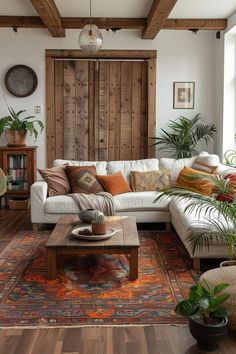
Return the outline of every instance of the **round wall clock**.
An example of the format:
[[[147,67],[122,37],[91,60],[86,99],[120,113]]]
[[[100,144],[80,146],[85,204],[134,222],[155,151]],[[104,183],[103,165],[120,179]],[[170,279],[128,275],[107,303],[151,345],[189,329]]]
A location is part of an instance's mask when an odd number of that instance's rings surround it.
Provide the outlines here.
[[[25,65],[15,65],[8,70],[5,77],[5,84],[8,91],[13,95],[17,97],[25,97],[29,96],[36,90],[38,83],[37,75],[33,69]]]

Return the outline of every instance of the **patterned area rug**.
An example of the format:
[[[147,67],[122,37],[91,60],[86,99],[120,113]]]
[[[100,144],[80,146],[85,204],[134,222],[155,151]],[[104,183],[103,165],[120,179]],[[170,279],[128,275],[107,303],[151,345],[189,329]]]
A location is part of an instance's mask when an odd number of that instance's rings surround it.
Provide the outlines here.
[[[73,257],[75,256],[66,256],[59,259],[58,277],[54,280],[48,280],[46,266],[47,262],[45,244],[49,234],[44,232],[39,234],[28,233],[20,235],[13,240],[0,256],[0,327],[29,326],[65,326],[88,325],[185,324],[185,319],[176,315],[174,311],[177,301],[188,294],[189,287],[193,285],[197,277],[191,267],[191,262],[183,246],[175,233],[155,231],[139,231],[141,245],[139,255],[139,279],[135,281],[128,281],[129,262],[125,255],[102,255]]]

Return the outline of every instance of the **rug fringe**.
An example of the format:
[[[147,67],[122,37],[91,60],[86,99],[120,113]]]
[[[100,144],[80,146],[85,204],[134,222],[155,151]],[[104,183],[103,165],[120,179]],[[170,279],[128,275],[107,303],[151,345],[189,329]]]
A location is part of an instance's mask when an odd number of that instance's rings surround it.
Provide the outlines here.
[[[90,328],[101,327],[105,328],[118,327],[124,327],[122,328],[131,327],[168,327],[172,326],[179,327],[186,327],[189,325],[187,324],[138,324],[116,325],[95,325],[91,324],[93,325],[74,325],[68,326],[64,325],[58,326],[49,326],[45,325],[39,326],[9,326],[3,327],[5,326],[0,326],[0,330],[3,329],[48,329],[52,329],[59,328],[57,329],[64,328]]]

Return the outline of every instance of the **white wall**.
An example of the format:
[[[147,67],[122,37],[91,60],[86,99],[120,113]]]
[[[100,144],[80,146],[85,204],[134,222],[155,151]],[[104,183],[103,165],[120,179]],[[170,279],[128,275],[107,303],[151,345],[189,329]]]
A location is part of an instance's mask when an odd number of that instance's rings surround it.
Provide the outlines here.
[[[209,122],[213,122],[214,114],[214,94],[213,90],[214,82],[214,52],[215,32],[201,31],[196,35],[189,31],[161,31],[155,40],[141,40],[139,31],[119,31],[114,35],[103,30],[104,40],[103,49],[154,49],[158,50],[157,59],[157,129],[164,128],[169,120],[178,118],[182,114],[190,117],[201,112]],[[26,109],[28,114],[34,114],[34,105],[44,105],[44,112],[37,117],[45,121],[45,49],[78,49],[78,30],[66,30],[66,38],[52,38],[46,30],[30,29],[19,29],[17,34],[10,29],[0,29],[0,44],[1,48],[0,67],[0,79],[2,84],[6,72],[12,65],[23,64],[31,66],[37,73],[39,81],[38,88],[34,94],[26,98],[16,98],[10,95],[2,85],[0,89],[0,117],[8,113],[2,94],[4,92],[9,104],[17,110]],[[173,81],[195,81],[195,108],[191,110],[181,110],[173,109]],[[45,167],[45,130],[37,141],[38,149],[38,167]],[[34,144],[33,138],[28,138],[27,145]],[[0,145],[5,144],[5,139],[3,136],[0,140]],[[211,151],[211,146],[207,149]]]

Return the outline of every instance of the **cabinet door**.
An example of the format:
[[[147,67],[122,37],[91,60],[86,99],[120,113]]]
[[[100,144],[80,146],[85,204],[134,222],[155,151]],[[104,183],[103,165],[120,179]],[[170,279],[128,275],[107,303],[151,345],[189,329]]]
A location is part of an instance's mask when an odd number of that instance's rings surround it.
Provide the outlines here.
[[[8,192],[13,193],[29,193],[29,183],[30,177],[29,172],[31,167],[29,164],[29,156],[27,151],[23,152],[24,151],[13,151],[15,152],[8,151],[3,152],[4,158],[4,164],[5,172],[9,179],[8,188]]]

